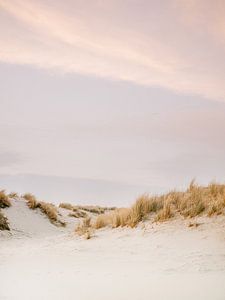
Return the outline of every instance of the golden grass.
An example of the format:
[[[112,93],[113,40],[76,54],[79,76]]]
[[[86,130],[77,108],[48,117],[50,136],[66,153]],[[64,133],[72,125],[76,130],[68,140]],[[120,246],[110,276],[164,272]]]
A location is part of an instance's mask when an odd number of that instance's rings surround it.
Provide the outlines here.
[[[103,210],[105,209],[97,206],[76,206],[76,208],[82,210],[95,214],[100,214],[104,213],[105,210]]]
[[[58,221],[58,214],[57,209],[53,204],[44,202],[40,202],[39,201],[38,206],[44,214],[48,217],[51,222],[53,222],[53,223]]]
[[[173,218],[173,214],[170,204],[166,203],[165,203],[163,207],[157,214],[155,218],[155,221],[162,222],[167,220],[171,218],[172,216]]]
[[[79,218],[83,218],[87,217],[87,213],[86,213],[82,211],[76,210],[78,211],[74,211],[68,214],[69,217]]]
[[[6,218],[2,212],[0,210],[0,230],[10,230],[7,218]]]
[[[122,226],[136,227],[141,222],[152,218],[154,221],[161,222],[165,221],[180,215],[186,218],[192,218],[204,214],[208,216],[223,214],[225,214],[225,185],[215,183],[211,183],[205,187],[197,185],[194,181],[192,181],[186,191],[182,192],[176,191],[172,191],[164,195],[152,197],[146,194],[140,196],[130,208],[118,209],[98,216],[93,225],[96,229],[108,226],[112,228]]]
[[[93,225],[93,226],[95,229],[99,229],[107,226],[111,224],[111,215],[109,214],[101,214],[103,215],[99,215],[95,221]]]
[[[84,236],[85,239],[89,239],[91,238],[93,233],[93,229],[91,223],[91,218],[89,217],[87,217],[81,221],[75,228],[75,231],[78,235],[83,236]]]
[[[10,207],[11,205],[10,199],[9,198],[6,194],[4,190],[1,190],[0,193],[0,208]]]
[[[34,195],[29,193],[27,193],[23,195],[23,197],[27,202],[28,207],[31,209],[35,209],[39,207],[39,203]]]
[[[41,201],[42,202],[38,202],[38,207],[42,212],[43,213],[47,216],[51,223],[56,224],[54,225],[66,226],[66,223],[58,218],[58,212],[57,208],[54,204]]]
[[[84,211],[90,213],[99,215],[104,213],[104,212],[113,210],[116,208],[114,207],[103,207],[99,206],[85,205],[73,205],[69,203],[61,203],[60,202],[59,207],[62,208],[74,211],[79,211],[82,215],[82,211]],[[87,216],[87,214],[83,216],[83,217]],[[76,215],[75,213],[74,215]]]
[[[65,222],[61,221],[58,217],[58,212],[57,208],[54,204],[41,201],[38,201],[34,195],[29,193],[27,193],[23,195],[23,197],[27,202],[28,207],[31,209],[40,209],[42,213],[46,215],[52,224],[64,226],[67,224]]]
[[[107,207],[95,206],[89,205],[83,206],[80,205],[73,207],[80,210],[82,210],[95,214],[102,214],[106,212],[106,211],[110,211],[115,209],[115,207]]]
[[[73,210],[74,208],[74,206],[72,204],[68,203],[61,203],[60,202],[59,207],[62,208],[69,210]]]

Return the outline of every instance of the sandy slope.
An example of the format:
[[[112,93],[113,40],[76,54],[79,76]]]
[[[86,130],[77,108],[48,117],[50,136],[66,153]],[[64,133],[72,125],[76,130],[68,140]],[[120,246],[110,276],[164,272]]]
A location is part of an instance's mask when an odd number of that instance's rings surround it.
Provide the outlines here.
[[[71,299],[83,300],[96,299],[122,300],[133,299],[138,300],[161,299],[202,299],[225,300],[225,217],[209,218],[202,218],[197,221],[202,224],[197,228],[190,228],[186,225],[190,222],[179,220],[157,225],[150,224],[136,229],[120,229],[112,230],[106,229],[98,231],[92,239],[85,240],[72,234],[73,218],[68,229],[60,229],[52,225],[39,213],[27,209],[23,202],[15,203],[5,212],[13,225],[12,236],[4,233],[0,237],[0,300],[29,299]],[[65,215],[66,211],[61,212]]]

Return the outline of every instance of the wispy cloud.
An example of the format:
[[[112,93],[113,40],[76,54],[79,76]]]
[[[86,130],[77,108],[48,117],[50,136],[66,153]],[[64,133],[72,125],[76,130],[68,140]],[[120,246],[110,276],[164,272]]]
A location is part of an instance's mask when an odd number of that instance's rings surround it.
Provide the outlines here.
[[[182,92],[195,93],[212,98],[225,100],[225,31],[224,27],[225,5],[220,1],[192,1],[178,1],[174,0],[168,3],[152,1],[96,1],[67,1],[66,5],[59,1],[54,1],[0,0],[1,18],[0,36],[1,40],[0,53],[0,60],[7,63],[30,64],[40,68],[54,69],[64,72],[73,72],[111,78],[118,80],[127,80],[139,84],[160,86]]]

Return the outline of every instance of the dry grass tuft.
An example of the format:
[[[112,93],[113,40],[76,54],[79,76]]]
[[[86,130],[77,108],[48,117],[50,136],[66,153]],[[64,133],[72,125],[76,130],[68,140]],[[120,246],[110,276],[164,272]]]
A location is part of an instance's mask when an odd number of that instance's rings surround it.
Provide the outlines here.
[[[90,213],[97,214],[97,215],[102,214],[108,211],[111,211],[115,209],[115,207],[107,207],[93,206],[89,205],[83,206],[80,205],[78,206],[73,207],[76,209],[85,211]]]
[[[10,207],[11,205],[11,203],[8,196],[6,194],[4,190],[1,190],[0,193],[0,208]]]
[[[96,219],[93,225],[93,226],[95,229],[99,229],[107,226],[111,224],[111,215],[109,214],[101,214],[103,215],[99,215]]]
[[[161,198],[151,197],[149,195],[145,194],[138,198],[134,204],[131,208],[129,215],[127,219],[127,223],[130,227],[134,227],[140,222],[146,219],[150,213],[154,213],[161,209],[162,207],[162,200]]]
[[[86,213],[82,211],[76,210],[78,211],[74,211],[68,214],[69,217],[79,218],[83,218],[87,217],[87,213]]]
[[[127,208],[121,208],[117,209],[111,213],[111,224],[113,228],[121,227],[128,226],[126,225],[130,222],[131,210],[132,209]]]
[[[155,197],[151,197],[146,194],[140,196],[131,208],[124,208],[116,209],[108,213],[98,216],[93,226],[97,229],[108,226],[110,226],[114,228],[127,226],[134,227],[140,222],[146,219],[150,213],[154,213],[162,208],[162,204],[161,197],[159,200]]]
[[[12,192],[8,194],[8,197],[14,199],[20,198],[19,197],[18,193],[14,192]]]
[[[193,179],[186,191],[182,192],[176,191],[172,191],[164,195],[152,197],[146,194],[139,197],[131,208],[117,209],[109,213],[106,213],[97,217],[93,226],[97,229],[108,226],[113,227],[126,226],[135,227],[141,222],[146,220],[153,215],[155,221],[163,222],[171,218],[176,215],[180,215],[186,218],[192,218],[204,214],[208,216],[223,214],[225,214],[225,185],[214,183],[212,183],[205,187],[197,185]]]
[[[2,212],[0,210],[0,230],[10,230],[7,218],[6,218]]]
[[[28,207],[31,209],[35,209],[39,207],[39,204],[34,195],[29,193],[27,193],[23,195],[23,197],[27,202]]]
[[[39,201],[38,206],[44,214],[48,217],[50,221],[54,223],[55,222],[57,222],[58,218],[58,214],[57,209],[53,204],[44,202],[40,202]]]
[[[128,208],[122,208],[114,210],[114,211],[99,215],[96,219],[93,225],[93,226],[95,229],[99,229],[105,227],[110,226],[114,228],[121,226],[127,226],[129,221],[130,221],[130,216],[131,210]]]
[[[90,217],[86,217],[86,218],[81,221],[83,222],[81,222],[76,226],[75,231],[78,235],[83,236],[84,236],[85,239],[89,239],[91,238],[93,233],[93,229],[91,223],[91,219]]]
[[[76,214],[72,214],[71,212],[70,216],[79,217],[78,215],[80,215],[80,217],[86,217],[88,212],[89,213],[90,213],[98,215],[105,213],[107,211],[111,211],[115,209],[114,207],[105,207],[86,205],[87,206],[77,205],[73,205],[69,203],[60,203],[59,207],[62,208],[66,209],[71,210],[74,212],[79,212]]]
[[[165,203],[163,207],[158,213],[155,218],[155,221],[162,222],[167,220],[173,217],[173,215],[170,204],[166,203]]]
[[[38,206],[43,213],[47,216],[51,223],[56,224],[54,225],[66,226],[66,223],[59,219],[58,216],[58,212],[57,208],[54,204],[45,202],[40,201],[42,202],[38,202]]]
[[[61,203],[60,202],[59,207],[62,208],[69,210],[73,210],[74,208],[74,206],[72,204],[68,203]]]
[[[57,208],[54,204],[41,201],[39,202],[33,194],[27,193],[23,195],[23,197],[27,202],[28,207],[31,209],[39,209],[47,216],[51,223],[58,225],[65,226],[66,224],[66,223],[62,221],[57,217],[59,216]]]

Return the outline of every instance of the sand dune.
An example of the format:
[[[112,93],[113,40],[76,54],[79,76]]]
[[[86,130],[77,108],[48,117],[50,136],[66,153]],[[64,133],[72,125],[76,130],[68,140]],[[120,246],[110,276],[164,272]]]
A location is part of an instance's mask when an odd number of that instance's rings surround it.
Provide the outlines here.
[[[0,279],[1,283],[0,296],[1,300],[60,299],[76,299],[80,300],[97,299],[115,299],[119,300],[132,299],[144,300],[151,299],[214,299],[221,300],[225,298],[225,216],[219,216],[210,218],[200,217],[190,222],[198,222],[199,226],[188,227],[190,220],[174,220],[159,224],[140,224],[136,229],[124,228],[110,229],[106,228],[96,231],[91,239],[87,240],[75,234],[73,229],[78,220],[67,216],[68,211],[59,207],[60,215],[67,223],[67,227],[61,227],[51,224],[45,215],[38,210],[32,210],[28,208],[24,200],[13,200],[11,207],[3,209],[9,221],[11,232],[0,232]]]

